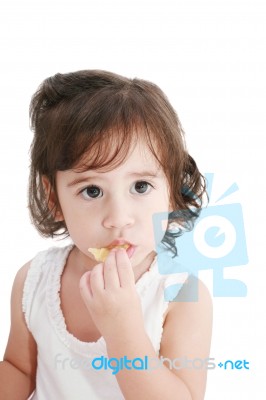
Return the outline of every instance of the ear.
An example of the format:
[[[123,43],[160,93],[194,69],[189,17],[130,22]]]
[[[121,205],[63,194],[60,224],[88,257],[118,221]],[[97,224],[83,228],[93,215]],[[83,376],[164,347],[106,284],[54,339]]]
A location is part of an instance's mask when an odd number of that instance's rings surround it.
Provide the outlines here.
[[[42,178],[42,183],[46,196],[47,204],[49,209],[52,213],[54,217],[55,221],[63,221],[64,219],[60,206],[57,199],[57,196],[54,189],[51,184],[47,176],[43,175]]]

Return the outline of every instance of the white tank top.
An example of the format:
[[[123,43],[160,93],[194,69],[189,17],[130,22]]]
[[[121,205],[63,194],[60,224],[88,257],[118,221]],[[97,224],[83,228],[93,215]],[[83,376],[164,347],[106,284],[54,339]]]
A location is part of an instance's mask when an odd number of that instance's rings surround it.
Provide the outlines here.
[[[63,248],[53,247],[45,251],[38,253],[31,263],[24,286],[22,306],[28,328],[36,341],[38,350],[37,363],[36,389],[31,398],[33,400],[119,400],[124,398],[116,379],[115,371],[108,367],[108,358],[105,341],[102,337],[95,342],[82,342],[68,332],[60,305],[60,290],[61,276],[69,253],[74,245],[70,245]],[[146,331],[158,356],[163,329],[163,318],[170,299],[166,300],[164,294],[167,287],[177,284],[177,290],[172,293],[173,299],[187,278],[187,273],[160,274],[156,258],[148,271],[144,273],[136,283],[136,288],[141,300]]]

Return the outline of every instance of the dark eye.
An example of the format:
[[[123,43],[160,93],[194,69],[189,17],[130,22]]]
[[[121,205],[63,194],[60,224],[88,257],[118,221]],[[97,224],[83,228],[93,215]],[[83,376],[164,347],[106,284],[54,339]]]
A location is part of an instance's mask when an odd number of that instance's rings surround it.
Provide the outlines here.
[[[99,187],[95,186],[91,186],[87,187],[81,191],[82,196],[86,199],[94,199],[100,197],[102,197],[103,194],[101,189]]]
[[[151,188],[151,184],[145,181],[137,181],[133,186],[133,190],[132,188],[133,193],[144,194],[148,193],[149,192]]]

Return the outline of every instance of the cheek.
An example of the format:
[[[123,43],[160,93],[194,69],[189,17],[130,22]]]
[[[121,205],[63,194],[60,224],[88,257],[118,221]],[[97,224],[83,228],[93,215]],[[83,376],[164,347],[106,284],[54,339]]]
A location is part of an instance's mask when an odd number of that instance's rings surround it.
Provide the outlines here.
[[[81,209],[75,206],[75,201],[73,201],[73,198],[69,196],[59,192],[60,197],[59,198],[60,205],[64,220],[70,234],[71,236],[71,232],[75,231],[78,226],[83,227],[85,223],[85,219],[84,216],[82,217]]]
[[[166,219],[163,219],[159,218],[153,221],[151,235],[155,244],[155,245],[159,245],[165,235],[166,229],[167,231],[168,220],[166,216]]]
[[[163,232],[165,232],[167,229],[168,223],[168,219],[164,219],[162,222],[162,226],[161,227]]]
[[[150,235],[157,246],[162,240],[164,236],[168,226],[168,219],[170,208],[169,197],[167,191],[162,194],[155,199],[152,206],[152,213],[150,213],[150,220],[151,218],[150,227]]]

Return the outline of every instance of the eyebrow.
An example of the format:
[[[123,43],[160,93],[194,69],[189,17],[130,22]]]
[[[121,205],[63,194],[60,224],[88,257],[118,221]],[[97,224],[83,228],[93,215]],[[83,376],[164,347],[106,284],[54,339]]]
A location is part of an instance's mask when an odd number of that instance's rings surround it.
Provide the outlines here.
[[[67,187],[71,187],[81,183],[86,182],[93,180],[104,180],[104,178],[99,175],[95,175],[91,176],[86,176],[82,177],[82,176],[75,179],[67,184]],[[135,172],[129,173],[125,176],[131,177],[135,177],[144,178],[142,177],[151,178],[157,178],[161,175],[157,172],[149,171],[142,171],[140,172]]]

